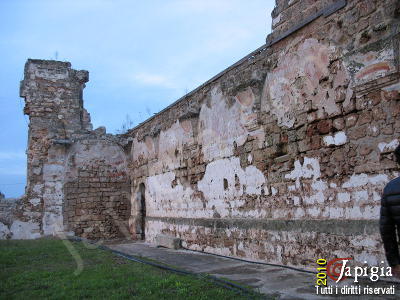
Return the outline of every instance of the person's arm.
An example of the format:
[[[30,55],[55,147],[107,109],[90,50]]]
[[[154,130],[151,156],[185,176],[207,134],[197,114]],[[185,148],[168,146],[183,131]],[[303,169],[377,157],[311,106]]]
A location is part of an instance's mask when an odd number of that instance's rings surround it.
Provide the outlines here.
[[[400,265],[400,258],[397,238],[396,229],[396,224],[390,213],[390,208],[387,204],[387,199],[383,196],[381,201],[380,222],[380,231],[388,263],[392,267]]]

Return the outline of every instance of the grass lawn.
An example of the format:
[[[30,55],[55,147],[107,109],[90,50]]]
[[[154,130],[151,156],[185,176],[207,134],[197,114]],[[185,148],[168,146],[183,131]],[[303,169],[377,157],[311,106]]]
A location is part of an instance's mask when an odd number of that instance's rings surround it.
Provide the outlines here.
[[[244,299],[249,298],[235,292],[218,286],[208,279],[179,275],[125,259],[115,255],[110,252],[97,249],[89,249],[79,242],[69,242],[79,255],[83,263],[83,267],[78,275],[73,274],[78,270],[76,261],[62,241],[53,239],[40,239],[27,241],[17,240],[0,241],[0,299],[41,299],[45,298],[70,299],[94,298],[107,299],[135,298],[142,299]]]

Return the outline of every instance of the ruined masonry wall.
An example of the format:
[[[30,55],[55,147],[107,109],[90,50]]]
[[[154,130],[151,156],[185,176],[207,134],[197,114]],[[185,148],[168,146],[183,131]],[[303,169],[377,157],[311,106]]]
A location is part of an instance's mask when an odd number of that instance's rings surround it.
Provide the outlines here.
[[[8,224],[0,220],[0,231],[2,238],[27,239],[50,235],[64,236],[69,233],[92,238],[107,238],[118,237],[127,231],[129,206],[129,180],[126,175],[126,159],[124,151],[116,138],[106,134],[103,127],[93,131],[89,115],[83,107],[83,90],[88,79],[88,72],[74,70],[68,62],[36,60],[29,59],[25,66],[24,79],[21,83],[21,95],[25,100],[24,112],[29,116],[28,150],[27,149],[28,168],[26,192],[15,210],[9,217]]]
[[[309,266],[316,258],[353,257],[355,262],[375,264],[384,258],[377,225],[382,187],[399,173],[390,153],[399,143],[400,124],[399,41],[399,10],[397,0],[337,1],[278,0],[273,15],[273,32],[266,38],[268,43],[161,112],[123,135],[115,136],[105,133],[104,127],[92,130],[89,115],[83,107],[83,89],[88,79],[88,72],[72,70],[70,63],[28,59],[20,95],[25,98],[25,113],[29,116],[28,167],[28,181],[25,195],[17,206],[11,220],[0,224],[2,238],[35,238],[46,235],[63,235],[68,233],[95,239],[120,237],[128,234],[135,239],[143,237],[141,199],[145,200],[145,240],[152,243],[158,233],[167,233],[182,238],[185,247],[262,261]]]
[[[129,171],[133,187],[131,230],[134,236],[139,235],[140,209],[138,193],[140,184],[145,184],[146,214],[146,240],[152,242],[158,233],[168,233],[182,238],[186,247],[217,253],[273,262],[307,266],[319,257],[352,256],[357,263],[375,263],[383,259],[377,221],[379,214],[381,190],[388,181],[398,175],[398,168],[389,154],[399,142],[400,125],[399,120],[399,40],[396,1],[347,1],[342,8],[328,15],[321,15],[310,23],[269,47],[263,48],[154,117],[129,132],[125,137],[131,142]],[[303,19],[296,8],[311,4],[303,17],[306,18],[334,1],[277,1],[277,8],[273,11],[274,31],[268,39],[273,40]]]
[[[95,240],[117,238],[128,236],[127,221],[130,215],[130,187],[126,172],[127,167],[125,154],[118,145],[113,144],[108,141],[88,140],[84,140],[74,144],[71,149],[67,160],[66,182],[64,186],[64,190],[66,194],[64,206],[65,223],[69,226],[69,230],[74,232],[76,235]]]

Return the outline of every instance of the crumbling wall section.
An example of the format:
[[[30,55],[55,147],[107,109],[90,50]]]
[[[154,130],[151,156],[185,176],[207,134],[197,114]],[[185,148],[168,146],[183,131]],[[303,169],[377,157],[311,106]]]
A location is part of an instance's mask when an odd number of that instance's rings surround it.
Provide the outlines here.
[[[76,234],[94,238],[110,238],[122,233],[114,227],[109,229],[110,219],[120,221],[118,228],[127,228],[129,189],[127,189],[128,182],[124,174],[126,166],[125,154],[119,145],[119,141],[106,134],[103,127],[93,131],[89,115],[83,107],[83,90],[88,79],[88,72],[74,70],[68,62],[38,60],[29,59],[25,66],[24,79],[21,83],[21,97],[25,98],[24,112],[30,117],[27,152],[28,160],[26,193],[11,218],[10,224],[5,225],[10,234],[2,238],[27,239],[50,235]]]
[[[273,25],[275,30],[267,40],[267,44],[160,113],[129,132],[125,137],[132,143],[130,172],[134,196],[141,183],[145,184],[146,214],[146,240],[153,241],[157,233],[168,233],[181,237],[187,247],[225,254],[291,264],[307,265],[318,257],[353,256],[357,263],[380,261],[383,257],[378,231],[378,224],[381,190],[388,181],[398,175],[397,167],[389,154],[399,142],[399,47],[398,18],[395,1],[345,1],[339,7],[332,1],[314,1],[309,11],[331,11],[324,14],[320,13],[302,27],[297,26],[304,16],[292,7],[304,6],[307,1],[278,1],[274,14],[281,14],[281,20]],[[134,236],[138,234],[135,215],[139,214],[139,210],[132,210],[131,229]],[[289,35],[276,39],[289,30]],[[133,207],[140,200],[133,198]]]
[[[82,103],[82,95],[85,84],[88,80],[88,71],[77,71],[72,69],[70,63],[65,62],[34,60],[28,60],[25,66],[24,79],[21,83],[21,97],[25,97],[25,104],[24,113],[29,116],[28,151],[27,149],[28,161],[26,194],[23,211],[20,221],[20,226],[28,237],[31,232],[32,237],[56,234],[63,231],[63,219],[62,215],[64,167],[68,142],[72,139],[73,135],[80,132],[90,125],[84,117],[85,112]]]
[[[18,209],[18,208],[21,204],[22,199],[20,198],[5,198],[3,194],[0,193],[0,239],[7,239],[11,237],[12,235],[10,229],[11,226],[16,217]]]
[[[18,203],[19,203],[20,199],[11,198],[7,198],[1,197],[1,193],[0,195],[0,222],[4,224],[11,225],[11,224],[13,220],[13,216],[15,215],[15,211]]]
[[[129,228],[132,237],[152,242],[158,233],[169,233],[182,238],[186,247],[223,254],[281,263],[307,266],[317,258],[353,257],[356,263],[368,262],[374,264],[383,259],[377,221],[379,214],[381,190],[388,181],[398,175],[397,167],[389,154],[399,143],[400,86],[399,79],[399,18],[398,1],[332,1],[278,0],[273,15],[273,30],[265,45],[207,82],[158,114],[121,136],[108,135],[100,129],[92,131],[89,117],[82,105],[82,90],[88,79],[88,72],[72,70],[69,63],[49,61],[28,60],[20,92],[26,103],[25,112],[30,118],[28,156],[28,184],[18,216],[9,229],[13,238],[32,238],[69,230],[76,234],[95,239],[117,237],[124,233],[118,221],[126,225],[130,209]]]
[[[72,231],[76,235],[95,240],[104,238],[109,239],[114,238],[129,237],[129,232],[127,228],[127,221],[130,215],[130,187],[129,180],[126,173],[127,168],[126,156],[120,146],[106,139],[87,139],[75,143],[70,150],[67,160],[67,165],[66,178],[64,186],[65,199],[64,206],[65,223],[68,231]]]

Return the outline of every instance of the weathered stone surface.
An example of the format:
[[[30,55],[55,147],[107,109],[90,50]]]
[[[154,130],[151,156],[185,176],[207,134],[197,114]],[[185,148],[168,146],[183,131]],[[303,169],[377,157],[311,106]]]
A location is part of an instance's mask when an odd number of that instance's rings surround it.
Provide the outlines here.
[[[397,169],[389,154],[399,142],[400,88],[398,68],[398,17],[388,6],[395,6],[395,1],[373,1],[369,4],[356,0],[337,10],[321,15],[270,47],[261,48],[161,112],[123,135],[112,136],[103,127],[91,132],[90,119],[82,104],[82,90],[88,79],[88,72],[73,70],[68,62],[28,60],[20,93],[26,100],[25,112],[30,118],[27,193],[19,210],[20,217],[13,230],[25,226],[32,235],[56,234],[65,230],[93,239],[118,237],[125,234],[154,243],[157,235],[165,234],[181,238],[187,247],[223,254],[289,264],[307,265],[318,256],[354,256],[354,263],[381,261],[383,254],[378,234],[374,231],[370,236],[345,226],[347,221],[373,222],[379,217],[380,193],[384,185],[397,175]],[[298,24],[335,1],[295,1],[279,0],[273,13],[274,21],[272,38]],[[320,232],[305,224],[305,220],[332,221],[337,228],[331,232]],[[282,221],[285,225],[270,228],[263,220]],[[303,227],[299,230],[291,230],[291,221]],[[200,220],[211,220],[214,226],[205,226]],[[232,223],[228,221],[245,219],[257,221]],[[178,220],[193,220],[184,223]]]
[[[395,165],[386,163],[384,156],[390,143],[399,143],[393,125],[400,106],[395,94],[387,97],[387,90],[396,91],[400,88],[392,37],[389,28],[396,30],[394,25],[390,25],[379,34],[369,33],[367,39],[356,43],[351,36],[361,36],[364,30],[372,29],[371,21],[377,11],[388,24],[392,24],[393,16],[385,10],[383,3],[375,1],[368,7],[361,1],[353,1],[332,15],[321,17],[273,46],[271,51],[260,52],[141,125],[131,130],[126,136],[132,139],[130,174],[134,190],[143,182],[146,187],[146,240],[153,241],[157,234],[164,233],[180,237],[187,246],[219,253],[287,263],[307,264],[299,258],[307,251],[310,263],[319,253],[347,253],[354,256],[357,263],[362,263],[362,257],[373,262],[381,259],[383,255],[378,235],[372,236],[373,246],[366,248],[357,244],[351,244],[351,240],[363,240],[367,237],[354,233],[345,236],[326,233],[326,237],[334,244],[325,248],[312,240],[321,235],[311,230],[301,233],[261,229],[221,228],[221,223],[205,228],[194,221],[202,218],[228,220],[239,218],[285,220],[375,220],[379,217],[380,193],[384,185],[397,174]],[[284,0],[278,1],[274,17],[274,34],[281,32],[310,14],[334,1],[317,1],[313,2],[299,1],[289,4]],[[166,220],[154,217],[194,219],[192,225],[174,224]],[[181,117],[189,114],[189,107],[191,111],[190,126],[182,124]],[[192,171],[197,165],[206,166],[198,174]],[[264,74],[256,79],[251,74]],[[301,16],[294,11],[304,11]],[[295,240],[293,247],[287,243]],[[132,214],[141,214],[133,209]],[[300,246],[306,240],[304,249]]]
[[[8,226],[0,222],[0,239],[9,239],[11,237],[11,233]]]
[[[26,222],[18,221],[20,220],[15,220],[12,224],[10,228],[10,232],[12,233],[11,238],[14,239],[33,239],[37,238],[41,236],[39,225],[38,223],[35,223],[31,221]]]
[[[25,76],[21,84],[20,95],[25,98],[24,112],[29,115],[28,168],[28,183],[26,189],[26,195],[22,198],[16,214],[11,214],[14,220],[8,220],[11,238],[34,238],[45,235],[57,235],[71,231],[82,236],[95,239],[121,237],[128,231],[129,206],[129,180],[126,174],[127,162],[125,154],[117,138],[107,135],[104,126],[91,132],[90,116],[83,107],[83,89],[88,79],[88,72],[73,70],[70,63],[29,59],[25,66]]]
[[[19,199],[0,197],[0,222],[4,224],[9,226],[13,222],[15,215],[17,207],[20,203],[22,199]]]
[[[173,236],[162,234],[158,234],[157,236],[156,234],[155,241],[156,245],[159,246],[168,248],[173,249],[177,249],[181,248],[181,239]]]
[[[128,229],[128,221],[130,214],[130,190],[129,181],[126,174],[127,162],[124,151],[118,145],[107,140],[95,139],[77,141],[70,148],[66,159],[64,193],[65,191],[64,206],[65,227],[69,230],[80,236],[91,239],[100,239],[104,238],[108,239],[120,237],[129,236]]]

